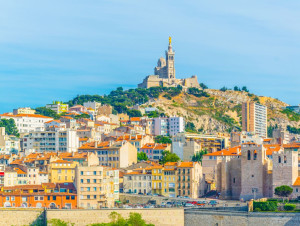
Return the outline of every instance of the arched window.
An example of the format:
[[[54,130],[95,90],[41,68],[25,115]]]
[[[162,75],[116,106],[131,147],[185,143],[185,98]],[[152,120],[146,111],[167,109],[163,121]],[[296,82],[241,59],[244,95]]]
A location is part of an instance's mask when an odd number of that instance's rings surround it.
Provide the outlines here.
[[[248,152],[248,160],[251,160],[251,153],[249,149]]]
[[[257,151],[254,151],[254,160],[258,159],[257,158]]]
[[[281,156],[278,156],[278,163],[281,163]]]
[[[287,163],[287,158],[288,157],[284,156],[284,163]]]

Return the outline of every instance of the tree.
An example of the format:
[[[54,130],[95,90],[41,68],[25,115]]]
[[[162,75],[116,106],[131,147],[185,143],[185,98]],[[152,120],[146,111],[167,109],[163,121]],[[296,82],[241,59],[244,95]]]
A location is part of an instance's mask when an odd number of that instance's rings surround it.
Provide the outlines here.
[[[152,111],[150,112],[146,115],[150,118],[155,118],[159,117],[159,112],[157,111]]]
[[[249,91],[246,86],[243,86],[242,89],[242,91],[249,92]]]
[[[167,144],[165,143],[171,144],[172,142],[172,141],[169,137],[165,136],[158,135],[160,136],[156,136],[154,139],[156,143],[162,143]]]
[[[198,152],[196,152],[192,158],[192,161],[195,162],[201,162],[202,164],[202,161],[203,155],[207,154],[207,150],[205,149],[203,150],[202,150]]]
[[[224,91],[228,90],[228,88],[224,86],[225,87],[220,88],[220,91],[226,92]]]
[[[137,157],[138,161],[147,161],[148,159],[147,155],[145,154],[147,153],[141,152],[137,154]]]
[[[128,116],[131,117],[142,117],[142,113],[138,110],[134,109],[128,109],[127,112]]]
[[[241,91],[239,87],[238,86],[234,86],[234,91]]]
[[[77,115],[73,118],[78,119],[85,118],[90,119],[90,115],[89,115],[85,113],[79,115]]]
[[[193,122],[187,122],[185,128],[186,131],[189,132],[197,132],[196,128]]]
[[[163,151],[162,156],[163,156],[161,162],[161,164],[165,164],[167,162],[176,162],[180,161],[180,158],[174,153],[172,153],[168,151]]]
[[[202,89],[205,90],[203,89],[208,89],[208,87],[203,83],[201,83],[199,84]]]
[[[53,117],[51,118],[58,119],[59,117],[59,116],[56,112],[49,108],[43,107],[39,107],[35,109],[37,114],[43,115],[49,117]]]
[[[293,191],[294,190],[290,187],[286,185],[281,185],[283,186],[276,187],[275,190],[275,194],[278,196],[283,197],[287,197],[291,195]]]
[[[14,119],[10,118],[12,119],[1,119],[0,122],[0,127],[5,127],[5,130],[8,135],[13,135],[17,137],[19,137],[19,133],[15,123]]]

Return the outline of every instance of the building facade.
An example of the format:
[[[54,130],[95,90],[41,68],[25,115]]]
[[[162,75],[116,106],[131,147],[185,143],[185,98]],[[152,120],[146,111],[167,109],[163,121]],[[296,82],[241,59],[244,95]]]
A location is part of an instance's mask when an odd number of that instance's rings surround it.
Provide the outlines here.
[[[247,102],[242,104],[242,131],[253,132],[261,137],[266,138],[267,136],[267,107],[263,105],[261,105],[255,102]]]

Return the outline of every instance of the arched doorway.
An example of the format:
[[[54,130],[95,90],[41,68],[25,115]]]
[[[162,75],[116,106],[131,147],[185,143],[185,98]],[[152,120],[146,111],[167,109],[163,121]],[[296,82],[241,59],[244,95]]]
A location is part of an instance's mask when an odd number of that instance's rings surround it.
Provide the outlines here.
[[[27,208],[28,207],[27,203],[22,203],[22,207]]]
[[[56,204],[55,203],[51,203],[49,206],[50,209],[56,209]]]
[[[4,205],[4,207],[11,207],[11,203],[9,202],[5,202]]]
[[[36,206],[38,208],[42,208],[42,203],[37,203]]]

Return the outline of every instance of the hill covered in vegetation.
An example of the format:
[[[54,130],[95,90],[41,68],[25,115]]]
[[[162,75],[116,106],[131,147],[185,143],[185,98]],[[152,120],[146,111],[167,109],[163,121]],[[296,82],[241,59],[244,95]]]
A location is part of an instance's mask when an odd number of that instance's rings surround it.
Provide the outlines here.
[[[287,104],[279,100],[270,97],[258,96],[252,93],[245,87],[240,88],[236,86],[232,89],[224,87],[218,90],[214,89],[208,89],[204,84],[200,84],[202,89],[190,88],[184,91],[181,86],[175,87],[154,87],[147,89],[140,88],[124,90],[120,87],[106,95],[79,95],[73,99],[67,102],[71,106],[83,103],[87,101],[95,101],[113,106],[114,113],[127,113],[131,116],[141,116],[141,112],[129,108],[137,104],[143,107],[156,107],[158,111],[149,115],[153,117],[166,115],[167,116],[175,115],[184,117],[187,123],[187,130],[193,132],[220,132],[241,131],[241,115],[242,103],[248,101],[254,101],[262,104],[268,106],[268,123],[270,135],[274,128],[280,126],[288,129],[292,132],[299,132],[300,122],[300,115],[284,108]]]

